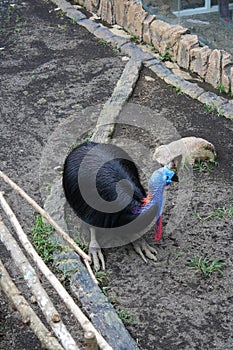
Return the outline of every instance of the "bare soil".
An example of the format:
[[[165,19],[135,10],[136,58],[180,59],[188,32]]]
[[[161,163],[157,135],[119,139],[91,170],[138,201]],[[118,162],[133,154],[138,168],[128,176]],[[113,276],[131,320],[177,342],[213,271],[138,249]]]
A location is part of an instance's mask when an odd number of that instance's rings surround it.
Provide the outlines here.
[[[209,216],[217,208],[229,208],[233,203],[232,181],[233,122],[208,111],[200,103],[180,94],[144,68],[130,102],[148,108],[171,123],[182,137],[191,135],[205,138],[216,146],[218,166],[211,165],[211,171],[195,171],[190,179],[191,198],[185,209],[184,217],[176,226],[174,232],[167,232],[166,228],[179,191],[179,186],[172,185],[167,192],[167,199],[164,214],[164,236],[157,245],[158,263],[144,264],[130,245],[104,250],[109,280],[107,293],[118,309],[128,309],[133,317],[126,326],[141,348],[147,350],[159,349],[231,350],[233,342],[233,322],[232,318],[233,284],[232,268],[233,218],[227,211],[221,219],[216,215],[201,221],[197,213],[203,218]],[[39,171],[41,156],[50,136],[61,122],[72,116],[79,117],[81,109],[102,104],[107,100],[119,78],[124,65],[119,54],[96,39],[85,30],[73,24],[55,10],[49,1],[15,1],[16,6],[9,10],[9,4],[2,5],[1,13],[8,14],[2,25],[3,32],[0,55],[1,92],[0,101],[1,111],[0,146],[1,168],[39,203],[43,204],[40,189],[41,184]],[[41,349],[39,342],[8,304],[3,294],[0,294],[0,350],[12,349],[18,350]],[[156,146],[160,135],[153,133],[151,126],[140,128],[119,124],[114,134],[114,139],[127,138],[144,144],[153,150]],[[195,274],[186,263],[195,256],[214,258],[218,257],[227,264],[222,274],[215,272],[207,277],[200,272]],[[24,228],[29,233],[34,221],[34,212],[5,185],[0,184]],[[20,290],[30,299],[30,293],[4,247],[0,242],[0,254]],[[80,330],[64,309],[64,316],[74,336],[80,338]],[[152,230],[145,238],[154,246]],[[49,290],[56,304],[60,303],[59,299]]]

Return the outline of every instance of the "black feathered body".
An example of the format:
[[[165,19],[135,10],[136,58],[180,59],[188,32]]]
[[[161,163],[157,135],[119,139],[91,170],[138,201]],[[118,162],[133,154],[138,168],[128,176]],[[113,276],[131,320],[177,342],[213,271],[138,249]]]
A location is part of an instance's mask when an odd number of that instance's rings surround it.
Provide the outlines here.
[[[137,168],[132,160],[126,152],[116,146],[107,144],[98,144],[88,141],[73,149],[66,159],[64,166],[63,181],[64,192],[68,202],[75,212],[83,221],[92,226],[102,228],[109,228],[120,227],[129,223],[138,215],[134,210],[142,205],[142,201],[146,196],[145,190],[141,184]],[[104,200],[109,202],[116,201],[116,206],[119,205],[120,210],[110,213],[103,212],[95,209],[86,202],[80,190],[80,173],[86,191],[91,194],[93,190],[93,177],[97,167],[98,171],[95,180],[98,193]],[[127,180],[130,186],[126,186],[121,180]],[[122,209],[124,202],[129,203]],[[130,193],[130,187],[133,192],[133,197]],[[82,175],[80,170],[82,166]]]

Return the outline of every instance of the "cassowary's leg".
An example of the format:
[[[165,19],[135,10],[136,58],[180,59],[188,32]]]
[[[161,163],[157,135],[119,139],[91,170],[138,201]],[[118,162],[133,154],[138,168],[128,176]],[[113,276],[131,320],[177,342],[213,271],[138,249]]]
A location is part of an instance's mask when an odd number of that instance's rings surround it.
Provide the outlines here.
[[[102,268],[102,270],[105,270],[105,263],[103,255],[100,247],[99,244],[96,239],[96,234],[95,229],[91,227],[90,229],[91,233],[91,240],[89,246],[89,251],[88,253],[92,260],[94,267],[95,270],[98,271]],[[101,267],[100,265],[101,262]]]
[[[136,252],[141,256],[143,260],[147,263],[147,261],[146,257],[152,260],[157,261],[157,256],[156,258],[157,253],[156,249],[152,247],[142,238],[141,238],[132,243],[132,244]]]

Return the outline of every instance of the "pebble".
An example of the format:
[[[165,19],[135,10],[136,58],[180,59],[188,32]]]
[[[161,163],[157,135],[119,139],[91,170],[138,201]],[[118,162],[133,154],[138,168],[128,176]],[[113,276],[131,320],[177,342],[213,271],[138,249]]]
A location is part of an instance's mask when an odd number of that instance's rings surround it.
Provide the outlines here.
[[[129,61],[130,58],[127,56],[123,56],[122,59],[123,62],[125,62]]]
[[[155,79],[153,77],[149,76],[145,76],[145,80],[148,81],[155,81]]]

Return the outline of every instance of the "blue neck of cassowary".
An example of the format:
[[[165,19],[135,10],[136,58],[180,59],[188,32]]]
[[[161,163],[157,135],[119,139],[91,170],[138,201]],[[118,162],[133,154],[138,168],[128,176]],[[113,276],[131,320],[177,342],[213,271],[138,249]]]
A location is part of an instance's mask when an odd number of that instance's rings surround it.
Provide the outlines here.
[[[139,211],[142,213],[148,210],[152,207],[156,205],[158,209],[157,213],[156,218],[160,215],[161,215],[163,206],[164,198],[163,194],[164,192],[164,188],[172,182],[172,179],[175,174],[174,170],[170,170],[167,166],[164,167],[159,169],[154,172],[150,178],[148,184],[148,194],[146,198],[141,202],[143,203]]]

